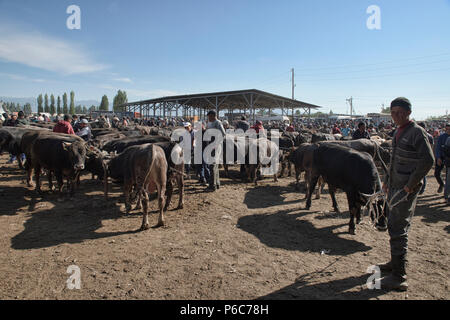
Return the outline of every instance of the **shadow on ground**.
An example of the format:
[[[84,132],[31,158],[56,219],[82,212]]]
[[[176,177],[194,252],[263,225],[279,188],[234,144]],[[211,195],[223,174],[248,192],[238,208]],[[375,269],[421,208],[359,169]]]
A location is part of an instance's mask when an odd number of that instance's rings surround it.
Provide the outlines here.
[[[330,250],[329,255],[347,255],[352,253],[369,251],[372,248],[354,239],[347,239],[339,236],[340,233],[336,233],[335,230],[342,227],[347,227],[347,223],[321,228],[316,228],[311,222],[300,219],[307,214],[316,214],[316,212],[293,212],[297,209],[291,209],[289,210],[282,210],[272,214],[258,214],[241,217],[238,221],[239,228],[255,236],[264,244],[270,247],[288,250],[296,250],[304,252],[310,251],[319,253],[321,249],[326,248]]]
[[[313,300],[320,299],[358,300],[365,300],[378,297],[385,294],[386,292],[382,290],[371,290],[367,288],[366,283],[367,280],[370,276],[370,274],[365,274],[358,277],[353,277],[314,284],[311,284],[309,280],[314,278],[314,276],[321,277],[321,273],[326,271],[325,269],[321,272],[317,272],[313,274],[306,274],[297,279],[296,282],[279,290],[258,298],[261,300],[276,300],[309,299]],[[360,291],[347,291],[356,287],[360,287]]]

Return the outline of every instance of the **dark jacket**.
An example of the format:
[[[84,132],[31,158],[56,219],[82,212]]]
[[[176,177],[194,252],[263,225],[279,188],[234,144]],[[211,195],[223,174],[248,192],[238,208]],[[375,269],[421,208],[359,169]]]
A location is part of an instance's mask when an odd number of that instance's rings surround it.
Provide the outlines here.
[[[411,122],[398,137],[398,141],[395,137],[392,141],[392,154],[390,163],[389,174],[387,178],[389,188],[398,189],[402,189],[407,185],[411,190],[415,190],[432,167],[434,162],[434,155],[426,131],[414,122]]]
[[[236,125],[236,129],[242,129],[245,133],[248,129],[249,131],[250,125],[247,121],[243,120],[239,120]]]
[[[438,137],[437,142],[435,147],[436,155],[436,160],[440,158],[440,159],[444,160],[445,159],[444,152],[444,147],[448,137],[450,136],[446,133],[444,133]]]
[[[361,131],[358,129],[353,133],[352,138],[353,140],[364,139],[370,139],[370,134],[366,131],[365,130],[362,134]]]

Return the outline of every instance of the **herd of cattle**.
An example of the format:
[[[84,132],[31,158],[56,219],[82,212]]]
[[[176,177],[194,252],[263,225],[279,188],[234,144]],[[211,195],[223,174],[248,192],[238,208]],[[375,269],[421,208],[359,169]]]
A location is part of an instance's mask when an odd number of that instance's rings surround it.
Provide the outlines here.
[[[157,191],[159,210],[158,226],[164,225],[164,213],[170,204],[175,183],[179,190],[179,199],[178,208],[183,208],[184,178],[184,162],[172,159],[183,159],[183,150],[178,143],[171,141],[173,129],[136,126],[116,129],[108,128],[92,128],[93,140],[86,142],[77,136],[56,133],[52,133],[51,126],[37,124],[23,127],[0,127],[0,153],[5,152],[17,156],[20,168],[27,171],[27,186],[33,186],[32,174],[34,170],[34,184],[37,192],[41,194],[40,179],[42,172],[46,172],[50,189],[53,190],[53,174],[56,178],[59,196],[59,201],[63,199],[62,189],[66,178],[69,195],[73,196],[75,188],[79,187],[81,173],[89,172],[103,182],[104,194],[108,198],[108,184],[110,180],[123,186],[126,211],[130,213],[133,202],[137,202],[137,208],[143,208],[143,219],[141,230],[149,229],[148,214],[148,206],[149,194]],[[269,157],[277,156],[281,164],[280,170],[273,176],[275,180],[288,169],[291,176],[291,165],[295,166],[295,172],[298,189],[301,172],[305,172],[306,192],[306,209],[310,208],[312,194],[319,182],[318,197],[324,183],[327,183],[335,211],[339,211],[335,196],[336,189],[342,189],[347,195],[350,212],[349,232],[355,234],[354,217],[359,223],[361,212],[361,207],[367,203],[367,195],[371,195],[381,190],[380,177],[375,163],[379,163],[385,172],[390,159],[389,142],[381,139],[339,140],[336,136],[305,131],[300,133],[285,132],[280,135],[278,146],[274,146],[269,137],[254,139],[246,137],[244,152],[245,164],[241,164],[241,173],[244,181],[251,181],[256,184],[262,164],[257,152],[257,164],[249,164],[249,146],[256,144],[259,149],[263,144]],[[225,156],[230,145],[234,147],[234,152],[238,151],[237,138],[232,135],[227,135],[224,140],[224,168],[228,175],[228,165],[237,163],[237,153],[231,161]],[[380,229],[385,228],[383,215],[378,223]],[[20,154],[25,154],[26,160],[23,164]]]

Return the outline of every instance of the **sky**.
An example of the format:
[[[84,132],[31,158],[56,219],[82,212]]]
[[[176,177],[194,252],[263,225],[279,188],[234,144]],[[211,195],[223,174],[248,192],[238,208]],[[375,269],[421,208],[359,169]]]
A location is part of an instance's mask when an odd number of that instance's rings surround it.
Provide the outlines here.
[[[118,90],[126,90],[129,102],[172,95],[248,89],[258,89],[291,98],[291,67],[295,70],[295,99],[321,106],[321,112],[348,113],[349,109],[346,99],[353,97],[354,110],[359,114],[380,111],[382,105],[389,106],[391,101],[398,96],[405,96],[413,103],[413,118],[422,119],[432,115],[444,115],[450,108],[450,0],[369,0],[318,0],[314,1],[288,0],[185,0],[175,1],[127,0],[98,0],[94,1],[74,0],[0,0],[0,96],[17,97],[36,97],[41,93],[61,95],[74,89],[76,100],[100,100],[105,93],[111,103]],[[80,29],[68,29],[67,21],[71,14],[66,12],[70,4],[80,7]],[[380,29],[369,29],[366,22],[373,15],[366,11],[371,4],[380,8]]]

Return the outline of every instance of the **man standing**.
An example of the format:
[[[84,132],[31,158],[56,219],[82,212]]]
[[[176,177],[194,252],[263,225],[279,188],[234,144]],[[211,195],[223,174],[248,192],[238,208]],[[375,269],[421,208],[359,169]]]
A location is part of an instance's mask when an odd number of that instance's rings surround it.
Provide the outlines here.
[[[19,125],[29,125],[29,123],[28,119],[25,118],[25,115],[23,111],[19,111],[18,114],[18,119],[17,121]]]
[[[353,140],[364,139],[370,139],[370,135],[366,130],[366,126],[364,122],[360,122],[358,125],[358,130],[356,130],[353,134],[352,138]]]
[[[91,130],[86,119],[81,119],[79,123],[80,130],[75,134],[80,137],[86,141],[89,141],[92,137]]]
[[[408,287],[407,283],[406,270],[408,239],[408,233],[413,215],[415,210],[418,193],[421,187],[421,181],[431,168],[434,162],[433,152],[427,137],[425,130],[409,119],[411,112],[411,104],[408,99],[401,97],[391,102],[391,115],[398,127],[394,135],[392,144],[393,150],[390,163],[389,173],[386,178],[382,189],[388,194],[388,200],[395,203],[407,194],[407,198],[388,211],[388,228],[390,239],[391,261],[385,264],[379,265],[381,272],[391,271],[391,273],[381,279],[381,288],[387,290],[397,290],[406,291]]]
[[[5,126],[7,126],[16,127],[18,124],[17,115],[13,114],[12,114],[10,118],[6,121]]]
[[[215,191],[220,188],[219,167],[219,162],[215,162],[209,165],[210,167],[210,174],[209,185],[206,191]],[[219,130],[223,138],[226,134],[226,133],[220,120],[217,119],[216,111],[212,110],[207,113],[208,119],[207,130],[214,129]],[[218,150],[216,149],[213,156],[215,156],[215,154]],[[220,154],[218,158],[220,160]]]
[[[441,135],[438,137],[435,149],[436,159],[436,163],[434,175],[439,185],[438,191],[436,192],[441,193],[442,193],[444,189],[444,183],[441,177],[441,173],[444,167],[445,158],[444,153],[444,147],[447,140],[450,135],[450,123],[447,123],[445,128],[445,132]]]
[[[250,128],[250,124],[247,121],[245,116],[243,116],[242,115],[241,120],[238,121],[235,128],[237,129],[241,129],[245,132],[244,133]]]
[[[54,132],[59,133],[70,134],[74,135],[75,133],[70,122],[71,118],[69,115],[64,115],[64,120],[60,121],[54,126],[53,131]]]

